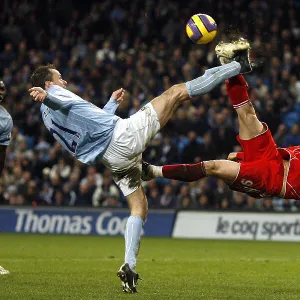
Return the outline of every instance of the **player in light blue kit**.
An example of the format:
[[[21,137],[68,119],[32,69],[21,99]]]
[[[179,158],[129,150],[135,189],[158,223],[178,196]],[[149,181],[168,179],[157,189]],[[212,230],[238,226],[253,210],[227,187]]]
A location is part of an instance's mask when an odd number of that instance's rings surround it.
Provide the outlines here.
[[[4,167],[6,155],[6,150],[11,138],[11,132],[13,128],[13,123],[12,119],[10,115],[2,105],[0,105],[0,175],[2,174]],[[0,103],[3,100],[5,95],[6,89],[5,85],[3,81],[0,81]],[[9,271],[0,266],[0,275],[4,275],[9,274]]]
[[[12,119],[10,115],[2,105],[0,105],[0,175],[2,174],[4,167],[7,146],[9,145],[11,137],[11,133],[13,128],[13,123]],[[0,81],[0,103],[3,100],[5,95],[6,89],[5,85],[3,81]]]
[[[132,293],[136,291],[136,284],[139,277],[136,271],[136,259],[139,248],[141,231],[147,216],[147,200],[141,185],[142,153],[150,141],[171,117],[177,108],[185,101],[208,92],[225,80],[243,72],[243,66],[238,62],[234,61],[228,64],[207,70],[202,76],[188,82],[175,85],[153,100],[129,118],[123,120],[114,114],[119,104],[123,99],[124,92],[122,88],[114,92],[106,105],[101,109],[65,89],[67,82],[63,80],[60,73],[53,65],[43,66],[36,69],[31,77],[33,86],[29,91],[35,101],[42,102],[41,111],[44,123],[55,139],[68,151],[80,161],[87,164],[91,164],[100,159],[112,172],[114,180],[126,197],[131,213],[126,226],[125,237],[125,262],[117,273],[122,282],[124,292]]]

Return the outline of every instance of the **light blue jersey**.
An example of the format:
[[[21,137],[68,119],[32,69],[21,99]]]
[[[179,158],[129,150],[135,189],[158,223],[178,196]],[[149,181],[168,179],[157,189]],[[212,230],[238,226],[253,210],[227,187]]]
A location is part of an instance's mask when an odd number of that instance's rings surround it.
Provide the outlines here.
[[[4,107],[0,106],[0,145],[4,146],[8,146],[10,142],[12,129],[13,129],[13,122],[11,117]]]
[[[80,161],[86,164],[93,164],[95,160],[102,157],[109,144],[117,121],[120,118],[114,114],[119,104],[111,98],[102,110],[91,103],[84,100],[77,95],[57,85],[53,85],[48,90],[48,95],[41,106],[42,117],[45,125],[53,136],[63,147]]]

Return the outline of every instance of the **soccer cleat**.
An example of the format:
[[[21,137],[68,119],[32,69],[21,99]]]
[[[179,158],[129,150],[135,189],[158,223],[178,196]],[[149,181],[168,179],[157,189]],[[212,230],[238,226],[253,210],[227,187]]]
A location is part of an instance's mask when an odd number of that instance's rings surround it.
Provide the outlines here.
[[[143,181],[147,181],[151,180],[155,178],[152,173],[151,170],[151,164],[148,163],[144,161],[142,161],[142,169],[141,178]]]
[[[131,270],[128,264],[129,263],[126,263],[122,265],[117,273],[117,275],[120,279],[122,282],[122,284],[123,292],[128,293],[137,293],[136,287],[138,279],[140,279],[138,274],[137,274]]]
[[[221,42],[216,46],[215,51],[222,65],[230,62],[235,61],[240,63],[241,67],[240,73],[243,74],[248,73],[252,71],[252,64],[250,61],[250,56],[249,58],[250,50],[250,44],[246,39],[240,38],[240,39],[230,43],[227,43]]]
[[[9,274],[9,271],[0,266],[0,275],[4,275]]]

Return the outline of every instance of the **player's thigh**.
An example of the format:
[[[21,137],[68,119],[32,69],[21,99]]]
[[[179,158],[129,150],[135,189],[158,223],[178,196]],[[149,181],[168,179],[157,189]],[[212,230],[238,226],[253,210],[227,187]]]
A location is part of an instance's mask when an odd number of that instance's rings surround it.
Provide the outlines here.
[[[136,191],[141,184],[142,158],[142,154],[139,154],[130,159],[122,157],[118,159],[112,157],[111,160],[106,154],[106,159],[102,161],[107,168],[111,170],[113,179],[124,195],[126,197],[132,193]]]
[[[208,176],[213,176],[221,179],[230,184],[231,183],[236,179],[239,173],[240,168],[240,164],[236,162],[225,160],[214,160],[212,161],[205,161],[204,163],[206,172]]]
[[[157,97],[152,100],[151,103],[156,112],[160,122],[161,127],[163,127],[169,120],[179,105],[183,103],[183,101],[187,100],[190,98],[189,97],[185,84],[178,84],[173,86],[164,92],[164,93]]]
[[[244,154],[244,160],[245,162],[249,162],[258,160],[263,159],[272,160],[279,156],[278,155],[277,147],[270,131],[265,123],[263,123],[264,127],[265,127],[265,131],[253,138],[249,140],[243,140],[239,137],[237,137],[237,139],[241,146],[243,150]]]
[[[131,133],[134,138],[134,140],[132,144],[133,150],[131,154],[134,155],[138,155],[142,153],[148,145],[149,143],[158,132],[161,128],[159,119],[157,113],[151,103],[149,103],[128,119],[129,129]]]

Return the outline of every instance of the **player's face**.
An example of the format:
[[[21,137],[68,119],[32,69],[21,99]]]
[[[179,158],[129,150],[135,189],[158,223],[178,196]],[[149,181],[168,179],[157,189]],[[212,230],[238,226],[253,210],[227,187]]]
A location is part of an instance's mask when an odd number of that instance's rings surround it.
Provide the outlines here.
[[[52,80],[53,84],[56,85],[60,86],[61,87],[66,88],[67,82],[68,81],[63,80],[61,75],[60,72],[54,69],[52,69],[52,75],[53,73]]]

